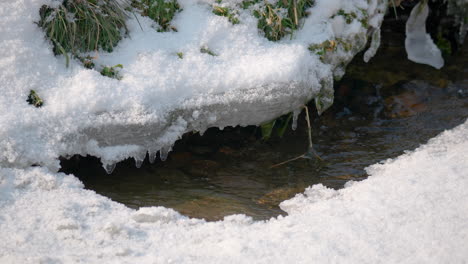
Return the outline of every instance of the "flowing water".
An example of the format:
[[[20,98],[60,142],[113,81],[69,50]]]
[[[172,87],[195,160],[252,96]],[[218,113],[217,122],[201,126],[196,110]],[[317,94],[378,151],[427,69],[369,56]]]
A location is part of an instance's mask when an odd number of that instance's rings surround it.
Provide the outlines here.
[[[163,206],[172,208],[188,216],[216,220],[230,214],[243,213],[258,219],[266,219],[284,213],[277,205],[314,184],[321,183],[331,188],[342,188],[348,180],[364,180],[368,176],[363,168],[380,161],[400,155],[406,150],[412,150],[441,132],[464,122],[468,116],[468,50],[466,46],[447,62],[447,66],[440,71],[408,61],[402,47],[401,36],[393,36],[394,32],[384,32],[384,43],[377,55],[369,64],[364,64],[359,56],[348,67],[348,74],[336,86],[336,103],[320,117],[314,116],[312,120],[312,135],[315,149],[320,158],[305,159],[301,158],[278,167],[271,166],[303,154],[308,147],[307,128],[303,113],[299,117],[297,131],[288,130],[282,138],[274,137],[267,141],[260,140],[260,130],[254,127],[241,128],[210,129],[202,136],[197,134],[187,135],[177,142],[167,161],[149,164],[147,159],[140,169],[135,168],[133,160],[121,161],[111,175],[107,175],[96,158],[88,157],[77,157],[62,161],[63,171],[73,173],[82,180],[87,188],[133,208],[148,206]]]

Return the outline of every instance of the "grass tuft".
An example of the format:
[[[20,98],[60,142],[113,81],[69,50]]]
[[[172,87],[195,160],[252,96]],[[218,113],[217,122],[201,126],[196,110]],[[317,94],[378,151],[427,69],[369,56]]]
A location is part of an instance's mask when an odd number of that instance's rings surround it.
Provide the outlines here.
[[[306,10],[314,5],[314,0],[280,0],[275,3],[271,3],[265,0],[264,0],[261,8],[253,11],[254,16],[258,19],[258,28],[264,32],[266,38],[272,41],[277,41],[289,34],[292,35],[295,31],[299,29],[302,18],[306,17],[308,15]],[[242,8],[247,8],[260,2],[260,0],[246,0],[242,2]]]
[[[53,44],[53,50],[56,55],[63,54],[67,59],[67,66],[69,60],[68,53],[75,55],[82,52],[96,51],[100,49],[108,52],[112,51],[122,37],[122,31],[126,33],[128,32],[125,22],[127,17],[127,13],[117,0],[65,0],[57,7],[51,7],[44,4],[40,10],[40,20],[37,24],[45,31],[47,37]]]

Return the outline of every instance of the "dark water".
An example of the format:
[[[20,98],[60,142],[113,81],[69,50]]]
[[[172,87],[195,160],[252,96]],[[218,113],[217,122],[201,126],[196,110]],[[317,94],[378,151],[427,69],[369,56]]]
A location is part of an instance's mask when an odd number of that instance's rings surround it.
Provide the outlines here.
[[[107,175],[96,158],[73,158],[62,162],[65,172],[72,172],[81,179],[87,188],[133,208],[145,206],[163,206],[172,208],[188,216],[217,220],[229,214],[242,213],[252,216],[256,219],[266,219],[283,213],[278,206],[280,202],[293,196],[313,184],[321,183],[332,188],[342,188],[348,180],[364,180],[367,176],[364,168],[385,159],[398,156],[406,150],[414,149],[442,131],[463,123],[468,116],[468,50],[466,46],[447,62],[447,66],[441,71],[407,61],[401,42],[392,43],[392,39],[402,38],[389,31],[384,33],[384,43],[377,55],[369,64],[364,64],[358,56],[349,67],[346,77],[336,85],[336,104],[321,117],[313,116],[312,131],[315,149],[322,159],[299,159],[282,166],[269,168],[273,165],[303,154],[307,148],[307,128],[303,113],[299,118],[297,131],[288,130],[283,138],[274,137],[268,141],[261,141],[259,129],[252,127],[242,128],[210,129],[203,135],[187,135],[176,144],[167,161],[150,164],[146,161],[140,169],[135,168],[133,159],[119,163],[113,174]]]

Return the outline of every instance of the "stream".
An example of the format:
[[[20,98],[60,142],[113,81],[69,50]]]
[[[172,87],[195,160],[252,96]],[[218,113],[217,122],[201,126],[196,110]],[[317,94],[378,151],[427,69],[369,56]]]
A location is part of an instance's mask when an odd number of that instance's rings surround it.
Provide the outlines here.
[[[311,185],[320,183],[334,189],[342,188],[349,180],[360,181],[367,177],[365,167],[400,155],[407,150],[413,150],[441,132],[463,123],[468,116],[468,49],[466,43],[456,55],[446,60],[446,65],[441,71],[408,61],[403,47],[401,32],[383,27],[383,43],[376,56],[367,64],[362,62],[362,54],[357,56],[348,67],[346,76],[335,85],[335,104],[319,118],[311,105],[312,121],[312,137],[315,150],[320,158],[300,159],[272,168],[271,166],[303,154],[308,146],[308,130],[304,112],[299,116],[297,129],[293,131],[290,126],[283,137],[274,136],[268,140],[262,140],[259,127],[231,127],[221,130],[214,128],[207,130],[204,135],[188,134],[178,141],[166,161],[157,160],[153,165],[146,159],[141,168],[137,169],[133,160],[120,162],[112,174],[107,175],[97,158],[76,156],[62,162],[62,171],[76,175],[84,183],[85,187],[131,208],[150,206],[163,206],[171,208],[187,216],[215,220],[223,219],[226,215],[243,213],[259,220],[267,219],[284,213],[278,205]]]

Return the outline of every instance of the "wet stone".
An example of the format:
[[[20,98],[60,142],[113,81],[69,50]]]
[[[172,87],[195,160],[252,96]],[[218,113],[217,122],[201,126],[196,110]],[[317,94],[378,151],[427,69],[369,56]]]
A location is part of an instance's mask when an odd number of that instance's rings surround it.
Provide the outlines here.
[[[385,99],[384,104],[385,102],[385,115],[390,118],[396,118],[407,117],[412,116],[425,111],[429,109],[428,108],[425,102],[425,99],[412,92],[404,92],[402,94],[390,97]]]
[[[244,205],[237,200],[225,197],[215,196],[207,196],[203,197],[200,197],[175,206],[174,209],[183,214],[191,217],[202,218],[211,221],[222,220],[225,216],[233,214],[237,214],[241,212],[249,214],[250,211],[249,208]]]
[[[342,175],[334,176],[334,178],[344,180],[352,180],[360,177],[358,177],[358,176],[350,174],[344,174],[346,175]]]
[[[289,199],[293,197],[298,193],[300,193],[304,192],[305,188],[303,187],[281,187],[283,188],[278,188],[271,191],[267,193],[258,199],[256,200],[257,204],[266,205],[264,206],[272,207],[276,207],[283,201]]]

